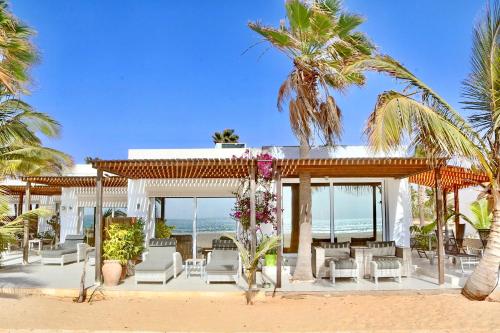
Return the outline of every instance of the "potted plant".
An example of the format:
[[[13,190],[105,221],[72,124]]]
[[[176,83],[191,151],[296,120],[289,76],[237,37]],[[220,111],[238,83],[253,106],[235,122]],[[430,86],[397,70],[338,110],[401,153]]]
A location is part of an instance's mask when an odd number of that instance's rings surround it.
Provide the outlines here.
[[[131,260],[138,259],[144,248],[144,237],[143,228],[144,224],[141,219],[135,223],[130,225],[117,223],[109,225],[106,229],[107,238],[104,242],[103,247],[104,252],[103,255],[105,259],[102,271],[104,279],[105,286],[114,286],[118,284],[121,279],[125,278],[127,271],[127,266]]]
[[[265,254],[264,261],[264,265],[268,267],[275,267],[277,262],[277,250],[276,248],[272,248]]]
[[[474,202],[470,205],[470,209],[472,213],[472,218],[470,218],[461,214],[461,217],[467,222],[473,226],[477,230],[480,240],[485,248],[488,240],[488,239],[493,218],[493,214],[489,206],[487,199],[483,198]]]

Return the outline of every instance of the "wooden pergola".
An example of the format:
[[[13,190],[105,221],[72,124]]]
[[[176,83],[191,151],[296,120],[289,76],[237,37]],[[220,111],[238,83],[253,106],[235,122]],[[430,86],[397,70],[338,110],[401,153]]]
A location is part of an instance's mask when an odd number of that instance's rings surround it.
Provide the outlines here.
[[[195,159],[148,159],[126,160],[96,160],[92,162],[93,167],[97,169],[96,192],[96,228],[102,231],[102,188],[106,178],[102,177],[104,172],[128,179],[167,179],[182,178],[199,179],[222,178],[248,178],[250,187],[250,234],[255,235],[256,227],[255,205],[256,177],[257,165],[259,161],[255,158],[227,158],[223,159],[211,158]],[[312,177],[361,177],[404,178],[431,170],[435,167],[429,160],[421,158],[330,158],[326,159],[272,159],[273,177],[276,183],[278,234],[281,234],[282,223],[281,182],[282,178],[289,178],[298,177],[299,173],[306,172],[310,173]],[[96,282],[101,284],[102,242],[100,232],[96,232]],[[283,247],[280,243],[277,266],[281,268]],[[251,251],[255,255],[256,243],[256,236],[251,239]],[[277,269],[277,287],[281,286],[281,269]]]
[[[464,188],[483,185],[490,182],[488,175],[483,172],[461,167],[445,165],[440,167],[429,170],[425,172],[413,175],[409,177],[409,182],[419,185],[434,188],[436,195],[436,209],[438,226],[438,230],[443,230],[443,224],[446,231],[448,227],[445,220],[447,197],[449,193],[454,192],[454,211],[460,213],[459,202],[459,190]],[[440,284],[444,283],[444,253],[444,248],[439,244],[443,244],[443,239],[442,232],[438,232],[438,239],[439,281]],[[463,239],[465,230],[465,225],[460,224],[460,217],[457,213],[454,218],[456,234],[457,239]]]
[[[7,186],[6,188],[16,192],[19,197],[19,207],[22,207],[25,212],[29,210],[31,205],[31,195],[61,195],[62,188],[66,187],[96,187],[97,181],[97,176],[27,176],[20,179],[27,184],[24,186]],[[106,175],[102,180],[103,186],[108,187],[126,187],[128,182],[127,178]],[[28,264],[28,250],[29,234],[28,225],[26,222],[24,225],[23,250],[23,263]]]

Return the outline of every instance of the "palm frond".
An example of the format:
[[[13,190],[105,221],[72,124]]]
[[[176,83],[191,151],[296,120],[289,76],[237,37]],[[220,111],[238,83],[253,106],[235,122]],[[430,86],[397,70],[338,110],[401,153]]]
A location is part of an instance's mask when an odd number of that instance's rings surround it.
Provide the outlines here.
[[[476,144],[474,136],[470,137],[464,130],[465,125],[461,126],[465,121],[458,125],[438,111],[407,96],[394,91],[389,91],[380,95],[374,111],[369,117],[366,127],[365,132],[371,145],[377,150],[390,151],[405,144],[409,144],[411,149],[418,147],[426,147],[427,157],[432,158],[449,158],[457,156],[467,158],[472,162],[480,165],[491,175],[492,171],[484,155],[484,151]]]
[[[490,137],[500,129],[500,49],[499,45],[500,41],[500,3],[496,2],[495,6],[488,6],[486,10],[485,16],[476,26],[473,33],[473,45],[471,62],[472,70],[468,77],[463,84],[463,95],[466,99],[462,102],[465,108],[474,112],[470,117],[471,124],[480,132],[482,133],[485,139]]]

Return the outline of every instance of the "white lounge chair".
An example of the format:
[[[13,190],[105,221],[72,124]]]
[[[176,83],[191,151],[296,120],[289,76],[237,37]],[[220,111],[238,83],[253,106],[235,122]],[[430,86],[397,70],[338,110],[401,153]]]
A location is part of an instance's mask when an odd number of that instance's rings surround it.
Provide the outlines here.
[[[135,283],[142,282],[162,282],[164,285],[171,277],[176,278],[183,270],[182,261],[182,257],[180,253],[176,251],[176,240],[172,238],[166,239],[150,239],[149,244],[148,251],[145,255],[145,261],[135,266]]]
[[[87,244],[84,243],[84,235],[67,235],[65,239],[64,243],[59,244],[55,249],[47,250],[43,250],[40,252],[42,264],[58,264],[62,266],[67,263],[72,262],[78,262],[84,259],[85,251]]]
[[[207,284],[214,282],[233,282],[238,283],[239,275],[241,268],[241,259],[236,246],[232,240],[222,240],[213,240],[212,245],[213,250],[208,254],[207,263],[205,270],[205,280]]]

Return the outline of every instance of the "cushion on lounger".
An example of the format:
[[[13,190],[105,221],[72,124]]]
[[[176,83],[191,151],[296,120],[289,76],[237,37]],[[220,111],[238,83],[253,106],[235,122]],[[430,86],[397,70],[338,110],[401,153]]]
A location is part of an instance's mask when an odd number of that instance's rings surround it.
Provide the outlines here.
[[[64,243],[61,246],[61,247],[66,248],[74,248],[76,251],[77,245],[77,244],[82,243],[84,243],[84,235],[66,235]]]
[[[50,250],[45,250],[41,251],[41,257],[46,258],[58,258],[62,256],[63,255],[75,253],[77,252],[76,248],[62,248],[58,249]]]
[[[238,251],[232,250],[213,250],[211,254],[211,258],[209,262],[206,267],[206,273],[217,273],[232,274],[232,273],[236,274],[238,268],[239,262],[239,255]]]
[[[396,257],[374,257],[373,260],[377,263],[378,269],[396,269],[400,267],[400,263],[398,258]]]
[[[356,266],[355,260],[351,258],[349,259],[343,259],[333,260],[333,261],[335,264],[335,269],[354,269]]]
[[[159,261],[147,260],[135,266],[135,270],[138,271],[142,272],[147,271],[164,271],[171,267],[173,264],[173,260],[167,261]]]
[[[395,256],[396,252],[396,248],[395,243],[394,241],[387,241],[383,242],[367,242],[367,247],[372,248],[372,252],[373,256]]]

